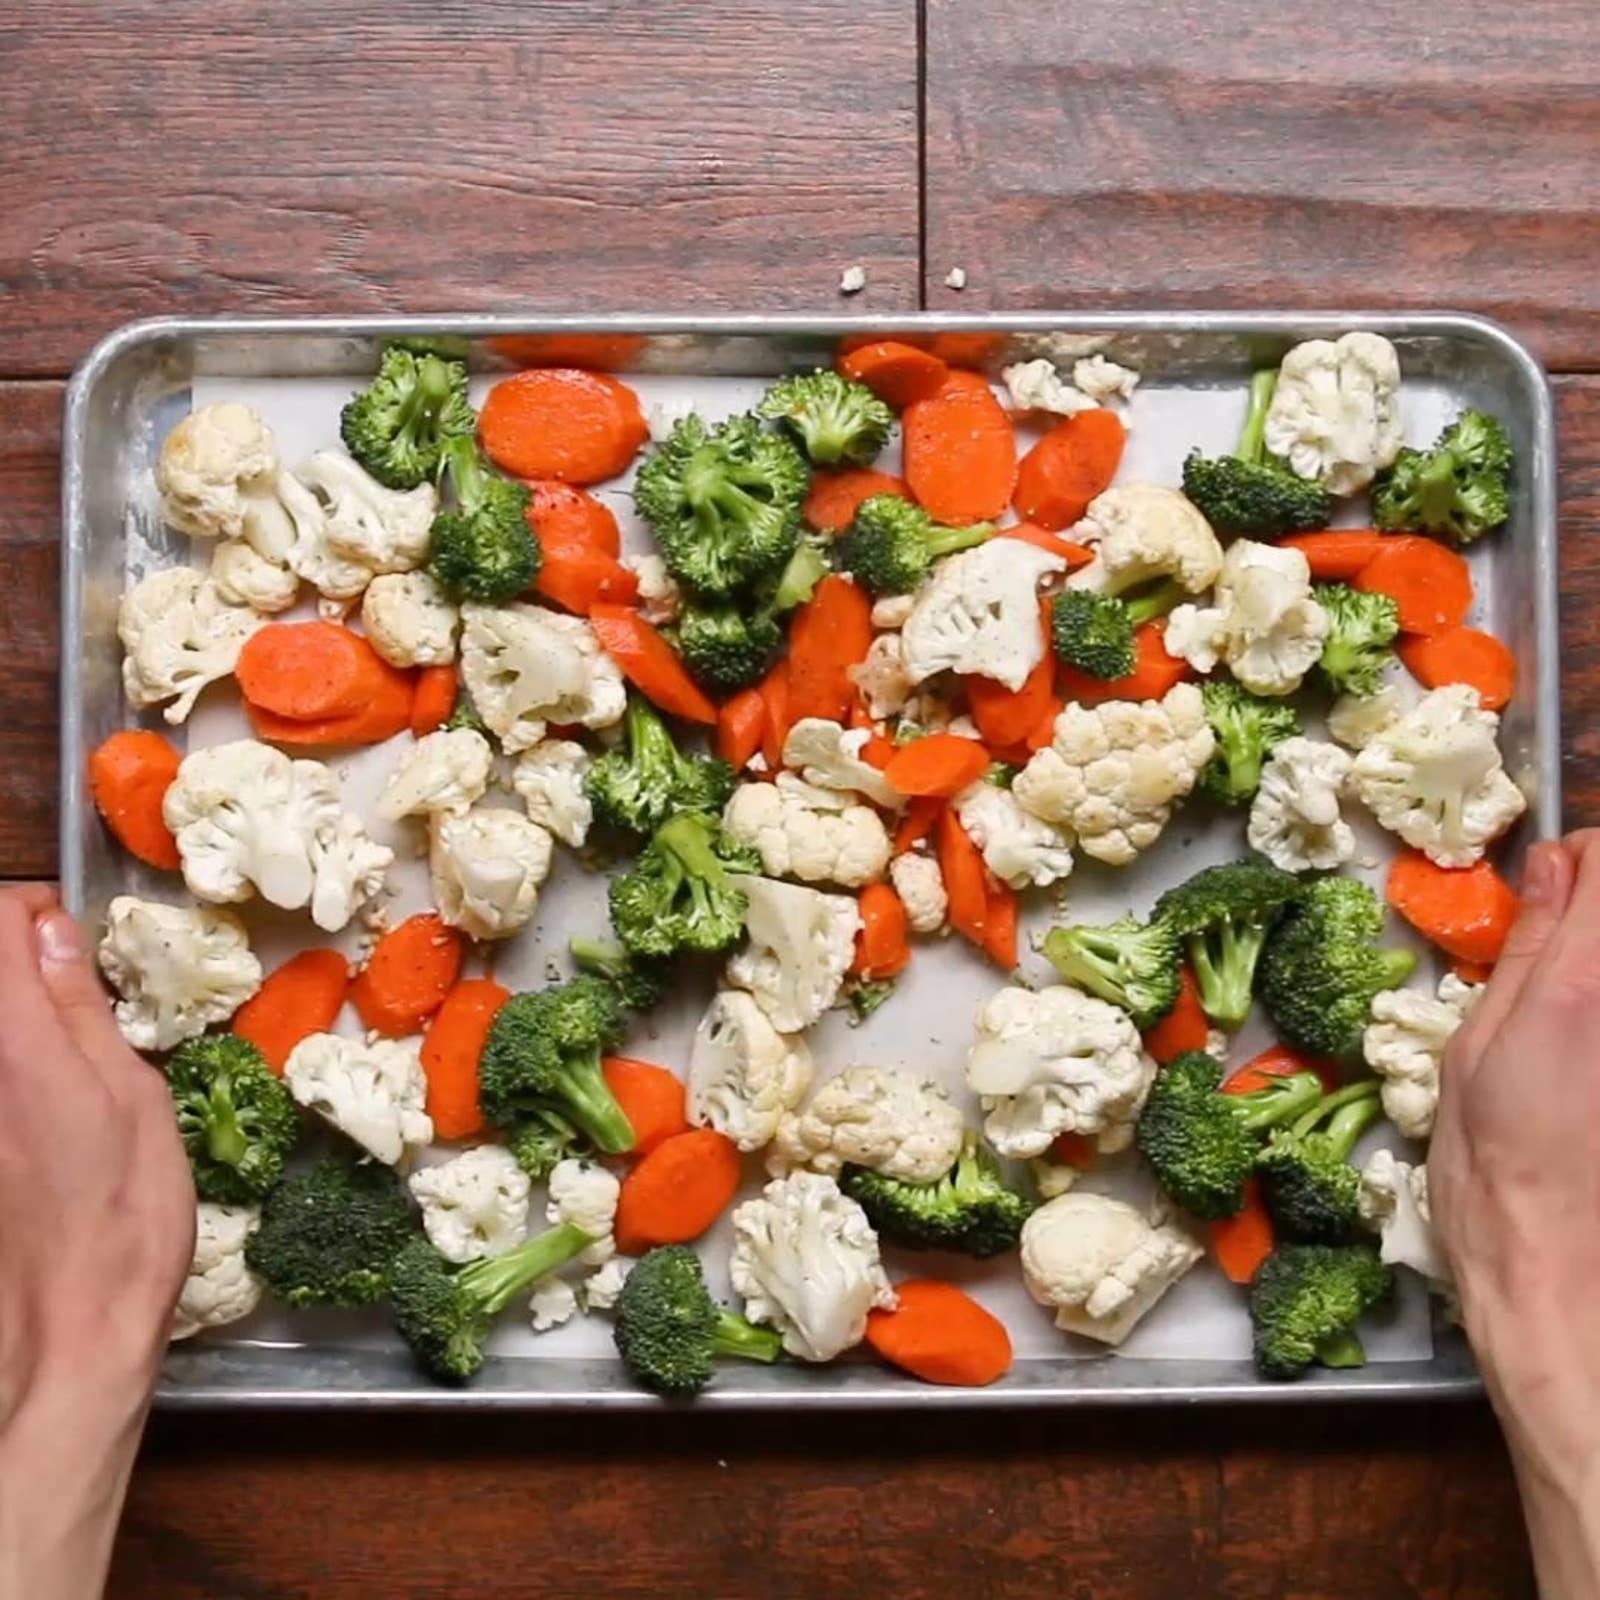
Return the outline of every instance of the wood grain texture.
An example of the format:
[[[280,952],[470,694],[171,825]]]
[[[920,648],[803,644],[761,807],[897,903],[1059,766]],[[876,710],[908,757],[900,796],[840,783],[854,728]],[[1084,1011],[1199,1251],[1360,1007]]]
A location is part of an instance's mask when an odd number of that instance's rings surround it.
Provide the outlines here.
[[[1553,369],[1600,368],[1600,189],[1592,182],[1600,132],[1600,21],[1591,0],[1356,0],[1340,6],[1260,5],[1254,0],[1055,0],[927,0],[925,224],[927,303],[932,307],[1377,307],[1476,310],[1501,318],[1531,340]],[[953,264],[969,275],[962,294],[943,285]]]
[[[382,0],[220,0],[203,11],[153,0],[14,0],[0,14],[0,122],[10,133],[0,204],[0,375],[63,375],[110,326],[139,315],[220,312],[825,308],[839,304],[840,269],[857,261],[869,272],[857,309],[904,310],[918,304],[917,29],[915,0],[652,0]]]

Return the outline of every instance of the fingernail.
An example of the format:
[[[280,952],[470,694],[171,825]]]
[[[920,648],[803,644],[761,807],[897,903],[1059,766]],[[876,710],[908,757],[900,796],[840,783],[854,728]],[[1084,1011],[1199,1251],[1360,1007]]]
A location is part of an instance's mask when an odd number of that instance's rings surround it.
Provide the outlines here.
[[[1555,895],[1557,865],[1554,853],[1561,847],[1541,842],[1531,848],[1525,863],[1521,892],[1521,899],[1525,905],[1538,905],[1550,901]]]
[[[41,963],[48,966],[59,966],[73,963],[82,957],[83,949],[76,920],[64,912],[56,911],[41,918],[36,925],[39,952]]]

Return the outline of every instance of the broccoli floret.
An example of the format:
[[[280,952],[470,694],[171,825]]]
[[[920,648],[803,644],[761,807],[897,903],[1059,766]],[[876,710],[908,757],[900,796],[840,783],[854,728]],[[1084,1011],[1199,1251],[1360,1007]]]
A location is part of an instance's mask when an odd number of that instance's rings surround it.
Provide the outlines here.
[[[1447,427],[1431,450],[1401,449],[1393,466],[1377,478],[1372,497],[1374,523],[1380,528],[1416,530],[1444,535],[1459,543],[1468,543],[1502,525],[1509,517],[1513,451],[1504,425],[1492,415],[1469,408]]]
[[[861,503],[851,524],[835,546],[835,565],[848,573],[874,597],[908,593],[920,585],[937,559],[983,542],[994,531],[991,523],[980,523],[965,527],[950,527],[937,524],[924,510],[895,495],[873,495]]]
[[[624,946],[636,957],[669,957],[683,950],[714,954],[730,947],[742,934],[748,899],[729,877],[729,867],[746,872],[760,872],[760,856],[727,840],[713,818],[695,812],[676,816],[658,830],[631,870],[613,879],[609,892],[611,920]]]
[[[874,980],[853,980],[847,988],[846,999],[851,1015],[850,1020],[852,1025],[858,1025],[874,1014],[892,995],[896,986],[894,978]]]
[[[1041,951],[1065,980],[1127,1011],[1141,1032],[1153,1026],[1171,1010],[1179,994],[1180,949],[1177,934],[1159,919],[1143,925],[1130,915],[1106,926],[1078,925],[1053,929],[1042,942]]]
[[[609,1154],[625,1153],[635,1145],[634,1131],[605,1082],[601,1068],[601,1055],[619,1041],[625,1029],[624,1005],[615,987],[602,978],[581,974],[565,983],[513,996],[494,1016],[479,1063],[480,1096],[485,1116],[499,1127],[511,1129],[551,1109]]]
[[[1408,950],[1380,948],[1375,942],[1384,926],[1384,911],[1372,890],[1353,878],[1331,877],[1313,881],[1286,911],[1269,938],[1260,960],[1259,994],[1283,1040],[1298,1049],[1351,1062],[1358,1058],[1374,995],[1403,983],[1415,966],[1416,956]]]
[[[467,396],[467,375],[464,363],[393,344],[384,349],[377,376],[345,404],[341,414],[340,436],[351,456],[378,482],[395,490],[409,490],[433,479],[448,440],[472,437],[477,423]]]
[[[1365,1355],[1354,1329],[1361,1316],[1386,1300],[1393,1290],[1393,1274],[1380,1260],[1376,1244],[1333,1246],[1287,1244],[1278,1249],[1260,1268],[1250,1290],[1250,1307],[1256,1365],[1263,1377],[1280,1380],[1298,1379],[1313,1363],[1344,1368],[1364,1365]]]
[[[1399,607],[1392,597],[1376,592],[1360,591],[1340,582],[1316,586],[1313,594],[1327,614],[1330,626],[1318,665],[1331,690],[1367,697],[1378,692],[1385,669],[1393,658],[1391,647],[1399,632]]]
[[[1185,946],[1199,988],[1202,1008],[1223,1028],[1234,1029],[1244,1022],[1251,1006],[1258,965],[1269,931],[1282,912],[1303,890],[1298,879],[1264,861],[1242,861],[1207,868],[1158,898],[1152,917],[1166,925]]]
[[[1277,744],[1301,733],[1300,717],[1289,703],[1254,695],[1229,678],[1205,682],[1202,689],[1205,712],[1216,739],[1215,750],[1199,778],[1199,789],[1220,803],[1231,805],[1248,802],[1256,794],[1265,760]]]
[[[1321,1081],[1312,1071],[1283,1077],[1243,1095],[1221,1093],[1223,1066],[1206,1052],[1191,1051],[1178,1055],[1158,1075],[1139,1118],[1136,1133],[1137,1145],[1172,1201],[1199,1219],[1213,1221],[1237,1215],[1244,1203],[1246,1187],[1267,1130],[1296,1118],[1318,1102],[1322,1094]]]
[[[794,550],[799,536],[800,506],[808,484],[808,468],[798,448],[788,438],[764,431],[753,416],[737,416],[709,431],[698,415],[683,418],[639,470],[635,488],[636,506],[651,527],[670,574],[702,599],[729,600],[777,579]]]
[[[279,1298],[294,1306],[320,1305],[359,1306],[377,1303],[387,1294],[395,1258],[415,1235],[415,1225],[405,1196],[390,1169],[379,1164],[329,1159],[307,1172],[290,1175],[265,1198],[259,1228],[246,1240],[245,1261]]]
[[[858,1202],[881,1238],[906,1248],[948,1250],[984,1260],[1015,1248],[1023,1225],[1034,1208],[1031,1200],[1005,1186],[995,1159],[985,1146],[970,1135],[954,1167],[942,1178],[930,1184],[912,1184],[863,1168],[847,1167],[841,1181],[845,1193]]]
[[[785,615],[810,599],[817,585],[830,569],[828,558],[817,541],[809,537],[801,537],[765,605],[766,613],[776,617]]]
[[[438,512],[432,524],[427,570],[452,599],[501,605],[528,590],[542,565],[542,551],[527,518],[530,494],[525,485],[493,473],[481,455],[473,438],[452,439],[444,449],[444,467],[455,493],[456,507]]]
[[[783,642],[783,630],[773,616],[765,610],[750,613],[733,604],[701,605],[691,602],[685,605],[679,618],[677,645],[682,659],[696,681],[715,694],[732,694],[759,681],[766,673]]]
[[[561,1160],[594,1155],[593,1147],[566,1118],[552,1108],[542,1107],[510,1129],[507,1135],[507,1146],[519,1166],[533,1182],[545,1182]]]
[[[469,692],[463,685],[458,690],[452,711],[442,726],[445,731],[470,730],[478,733],[486,739],[492,739],[491,733],[478,710]]]
[[[686,811],[720,812],[733,791],[734,775],[727,763],[707,756],[682,754],[658,713],[641,697],[631,695],[625,719],[626,747],[602,754],[591,764],[584,787],[599,820],[611,826],[647,836],[670,818]]]
[[[1136,660],[1135,629],[1169,611],[1185,598],[1185,592],[1175,580],[1165,580],[1141,591],[1120,597],[1069,588],[1058,593],[1052,603],[1052,642],[1056,656],[1067,665],[1093,677],[1109,681],[1131,674]]]
[[[1275,1132],[1257,1161],[1265,1200],[1281,1238],[1300,1243],[1343,1244],[1358,1241],[1366,1232],[1358,1209],[1359,1175],[1348,1159],[1358,1139],[1381,1113],[1377,1081],[1368,1079],[1324,1096],[1289,1127]]]
[[[231,1034],[215,1034],[184,1041],[168,1058],[164,1071],[199,1198],[223,1204],[252,1204],[267,1194],[282,1178],[285,1159],[298,1140],[300,1125],[295,1102],[287,1087],[270,1069],[260,1051],[251,1042]]]
[[[775,420],[794,435],[812,463],[824,466],[843,464],[866,466],[881,452],[894,422],[894,412],[865,385],[823,368],[810,373],[782,378],[767,391],[756,409],[761,416]]]
[[[642,1386],[663,1395],[688,1396],[698,1393],[710,1382],[718,1356],[771,1363],[782,1353],[781,1337],[774,1329],[760,1328],[714,1303],[705,1285],[701,1265],[693,1251],[681,1245],[652,1248],[632,1268],[614,1305],[614,1336],[617,1349],[630,1376]]]
[[[569,952],[579,971],[603,978],[616,988],[625,1006],[636,1012],[644,1012],[653,1008],[664,996],[671,984],[673,969],[671,961],[655,958],[630,956],[621,946],[590,938],[576,937],[569,942]]]
[[[578,1227],[564,1224],[547,1230],[498,1255],[477,1259],[459,1268],[448,1261],[425,1239],[415,1238],[396,1259],[390,1292],[397,1330],[424,1368],[443,1382],[465,1382],[482,1366],[486,1341],[493,1321],[517,1296],[570,1261],[596,1241]]]
[[[1332,513],[1332,496],[1319,482],[1302,479],[1268,456],[1263,443],[1266,418],[1278,380],[1277,369],[1266,369],[1253,375],[1245,424],[1235,454],[1211,459],[1193,450],[1183,464],[1183,491],[1219,533],[1268,538],[1297,531],[1326,528]]]

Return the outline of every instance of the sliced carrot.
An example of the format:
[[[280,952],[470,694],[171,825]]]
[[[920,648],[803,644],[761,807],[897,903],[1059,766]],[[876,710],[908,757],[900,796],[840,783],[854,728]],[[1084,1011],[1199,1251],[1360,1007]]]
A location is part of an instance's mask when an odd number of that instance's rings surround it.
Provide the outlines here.
[[[1039,721],[1027,736],[1025,742],[1029,751],[1034,753],[1053,744],[1055,724],[1065,704],[1059,694],[1052,693],[1049,705],[1042,714]]]
[[[841,722],[847,715],[855,693],[849,670],[866,659],[872,643],[871,608],[866,593],[842,575],[829,574],[818,583],[809,600],[797,609],[790,629],[788,665],[788,725],[809,717]]]
[[[1097,1146],[1091,1137],[1075,1131],[1058,1134],[1050,1147],[1048,1159],[1056,1164],[1069,1166],[1079,1171],[1087,1171],[1092,1167],[1098,1153]]]
[[[782,752],[793,719],[790,710],[789,669],[787,660],[779,660],[769,671],[758,687],[763,702],[764,712],[761,752],[768,772],[774,774],[782,767]]]
[[[595,550],[616,559],[621,553],[619,525],[611,509],[581,488],[556,480],[543,480],[529,484],[531,496],[526,516],[530,526],[547,557],[551,550],[577,548]]]
[[[419,739],[441,727],[451,715],[459,692],[459,670],[452,664],[422,668],[417,675],[410,712],[410,732]]]
[[[895,855],[907,853],[934,832],[944,807],[944,802],[936,797],[912,798],[902,813],[893,837],[893,851]]]
[[[634,365],[647,343],[645,336],[625,333],[549,333],[495,336],[486,341],[489,348],[506,361],[519,367],[577,367],[600,371],[620,371]]]
[[[382,662],[368,641],[340,624],[316,620],[272,623],[257,630],[243,645],[234,672],[243,696],[251,706],[294,720],[311,721],[347,716],[360,711],[370,699]]]
[[[923,1381],[948,1386],[981,1387],[996,1381],[1011,1368],[1014,1353],[1005,1325],[963,1291],[952,1284],[920,1278],[895,1284],[896,1306],[893,1310],[875,1309],[868,1313],[864,1340],[880,1357]]]
[[[948,373],[946,362],[930,352],[896,340],[883,340],[851,351],[838,360],[838,369],[844,376],[865,384],[883,401],[899,411],[917,401],[930,398],[941,390]]]
[[[692,721],[714,726],[717,719],[716,707],[693,681],[675,650],[663,635],[630,607],[597,602],[588,613],[597,641],[635,687],[661,711]]]
[[[753,687],[736,693],[718,709],[715,753],[737,772],[741,772],[761,747],[766,721],[766,705],[759,687]]]
[[[985,384],[979,389],[958,389],[911,405],[903,414],[903,471],[914,498],[938,521],[953,525],[964,525],[997,518],[1009,503],[1017,473],[1016,441],[1009,417]]]
[[[1514,654],[1503,641],[1484,631],[1462,625],[1430,636],[1404,635],[1397,646],[1400,659],[1419,683],[1430,689],[1449,684],[1465,684],[1477,689],[1483,708],[1497,712],[1509,704],[1515,690],[1518,670]]]
[[[892,741],[880,734],[873,731],[859,752],[861,760],[881,771],[886,770],[896,751],[897,747]]]
[[[664,1139],[623,1178],[614,1220],[614,1237],[618,1253],[635,1257],[656,1246],[689,1243],[709,1229],[733,1200],[741,1179],[740,1153],[730,1139],[712,1130],[698,1128]]]
[[[1023,745],[1053,704],[1055,661],[1050,641],[1050,601],[1043,600],[1040,609],[1040,625],[1044,648],[1041,657],[1020,688],[1014,691],[990,678],[973,675],[964,679],[970,713],[985,742],[994,751]]]
[[[1497,962],[1519,910],[1518,896],[1487,859],[1465,868],[1446,868],[1436,865],[1418,850],[1401,851],[1390,866],[1386,887],[1387,902],[1412,926],[1449,955],[1463,961],[1491,967]]]
[[[254,1044],[275,1073],[281,1074],[294,1047],[311,1035],[331,1030],[345,1002],[350,980],[349,962],[338,951],[314,947],[298,953],[269,974],[255,994],[240,1007],[229,1024],[232,1032]]]
[[[1110,485],[1120,463],[1126,439],[1126,428],[1114,411],[1098,407],[1061,419],[1028,451],[1019,465],[1012,501],[1021,517],[1051,531],[1071,526],[1081,519],[1090,502]]]
[[[442,1140],[464,1140],[482,1135],[486,1127],[479,1100],[479,1063],[494,1017],[510,997],[510,991],[491,979],[475,978],[461,980],[451,987],[428,1024],[420,1052],[427,1087],[426,1110],[434,1125],[436,1137]]]
[[[634,1155],[643,1156],[670,1138],[689,1131],[690,1125],[686,1113],[686,1095],[684,1083],[668,1069],[656,1064],[628,1057],[609,1056],[602,1059],[602,1073],[605,1083],[620,1106],[635,1134]]]
[[[1305,1072],[1316,1072],[1328,1093],[1340,1086],[1343,1076],[1337,1063],[1303,1054],[1286,1045],[1276,1044],[1265,1049],[1226,1079],[1220,1088],[1222,1093],[1233,1095],[1251,1093],[1271,1085],[1275,1080]]]
[[[976,368],[1000,352],[1007,336],[995,333],[972,331],[944,331],[933,334],[927,341],[927,349],[953,367]]]
[[[1204,1050],[1209,1036],[1209,1021],[1202,1007],[1198,984],[1188,964],[1184,963],[1179,969],[1180,987],[1178,999],[1165,1017],[1143,1035],[1144,1048],[1157,1063],[1166,1064],[1185,1052]]]
[[[952,927],[979,948],[983,948],[989,905],[989,892],[982,855],[963,828],[955,811],[946,805],[940,812],[937,829],[936,851],[948,900],[947,918]]]
[[[523,479],[551,479],[583,486],[616,476],[627,467],[649,436],[635,392],[611,376],[574,367],[543,367],[520,372],[495,384],[485,399],[479,418],[480,439],[487,456],[504,472]]]
[[[1235,1284],[1248,1285],[1276,1246],[1272,1221],[1263,1198],[1258,1180],[1252,1177],[1246,1183],[1244,1206],[1235,1216],[1207,1224],[1213,1256],[1225,1276]]]
[[[997,965],[1007,972],[1013,970],[1018,962],[1019,907],[1017,894],[1007,885],[991,878],[988,882],[982,941],[983,949]]]
[[[980,395],[994,397],[990,382],[982,373],[962,367],[951,367],[934,398],[942,398],[963,395]]]
[[[274,743],[300,747],[330,747],[380,744],[407,730],[410,726],[416,674],[382,665],[382,673],[367,704],[350,715],[307,721],[284,717],[247,703],[247,714],[256,737]]]
[[[1094,553],[1090,548],[1062,538],[1058,534],[1029,522],[1020,522],[998,529],[996,537],[1015,539],[1033,545],[1065,560],[1070,570],[1089,564],[1094,558]]]
[[[590,616],[598,604],[630,605],[638,598],[638,574],[604,551],[593,547],[568,545],[545,549],[534,586],[535,593],[577,615]]]
[[[866,980],[877,980],[895,976],[905,968],[910,958],[909,929],[906,909],[898,894],[888,884],[880,882],[865,886],[858,899],[861,926],[857,936],[854,971]]]
[[[414,915],[382,935],[350,987],[349,997],[365,1027],[388,1037],[401,1037],[416,1031],[439,1007],[458,978],[464,954],[464,940],[458,931],[446,925],[435,912]]]
[[[1480,985],[1487,982],[1493,974],[1494,968],[1490,965],[1458,960],[1452,963],[1452,972],[1461,982],[1473,985]]]
[[[910,493],[903,479],[871,468],[845,468],[836,470],[814,472],[803,506],[803,514],[807,522],[819,531],[832,534],[842,533],[848,528],[861,504],[867,499],[880,495],[890,495],[909,500]]]
[[[1457,627],[1463,622],[1472,602],[1472,585],[1469,567],[1461,555],[1430,539],[1404,535],[1387,536],[1380,551],[1351,581],[1356,589],[1387,594],[1397,602],[1402,632],[1435,635]]]
[[[1169,655],[1164,646],[1165,618],[1139,626],[1134,635],[1135,663],[1133,672],[1118,680],[1101,680],[1064,665],[1058,669],[1057,688],[1065,700],[1090,705],[1116,700],[1159,700],[1177,684],[1192,677],[1192,669],[1184,659]]]
[[[1307,557],[1311,577],[1318,582],[1350,581],[1374,558],[1393,535],[1386,535],[1374,529],[1338,529],[1287,536],[1275,541],[1280,547],[1297,549]]]
[[[177,775],[182,758],[177,750],[157,733],[147,730],[118,730],[101,743],[90,756],[89,781],[94,804],[110,832],[132,855],[152,866],[166,870],[177,870],[181,863],[177,842],[163,817],[164,796]]]
[[[988,769],[990,758],[987,750],[978,741],[938,731],[913,740],[898,747],[885,769],[885,777],[900,794],[921,797],[953,797],[981,778]]]

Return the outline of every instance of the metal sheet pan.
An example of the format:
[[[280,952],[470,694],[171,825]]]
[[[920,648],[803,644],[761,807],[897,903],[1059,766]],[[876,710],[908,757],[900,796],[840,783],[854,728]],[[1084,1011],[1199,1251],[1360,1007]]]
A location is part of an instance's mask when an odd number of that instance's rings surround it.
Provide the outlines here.
[[[990,368],[1038,352],[1064,357],[1097,349],[1142,371],[1147,389],[1236,389],[1248,371],[1300,339],[1367,327],[1396,341],[1407,378],[1425,380],[1457,404],[1482,404],[1508,419],[1520,464],[1511,530],[1482,553],[1485,622],[1513,645],[1524,671],[1502,728],[1508,766],[1532,801],[1518,841],[1556,834],[1561,817],[1554,446],[1550,390],[1533,356],[1498,326],[1467,316],[1357,313],[1315,314],[1197,313],[908,317],[899,321],[790,317],[456,317],[155,320],[127,326],[103,340],[78,371],[68,392],[64,465],[61,856],[64,896],[75,911],[96,919],[114,893],[153,889],[154,877],[108,845],[84,793],[86,752],[128,717],[120,689],[114,622],[133,546],[149,532],[154,509],[150,469],[161,438],[198,379],[356,376],[371,371],[381,341],[404,334],[462,338],[475,368],[505,367],[498,341],[529,335],[638,336],[628,367],[661,376],[759,377],[828,361],[840,335],[905,331],[984,334]],[[1243,1402],[1439,1397],[1477,1393],[1478,1383],[1460,1335],[1440,1327],[1431,1361],[1377,1362],[1355,1373],[1319,1372],[1297,1386],[1262,1384],[1246,1361],[1043,1357],[1021,1360],[1002,1384],[977,1392],[932,1390],[867,1363],[729,1372],[699,1402],[719,1408]],[[494,1359],[470,1391],[435,1389],[393,1348],[358,1348],[331,1342],[176,1347],[169,1355],[157,1401],[170,1407],[626,1408],[654,1403],[627,1386],[616,1364],[590,1359]]]

